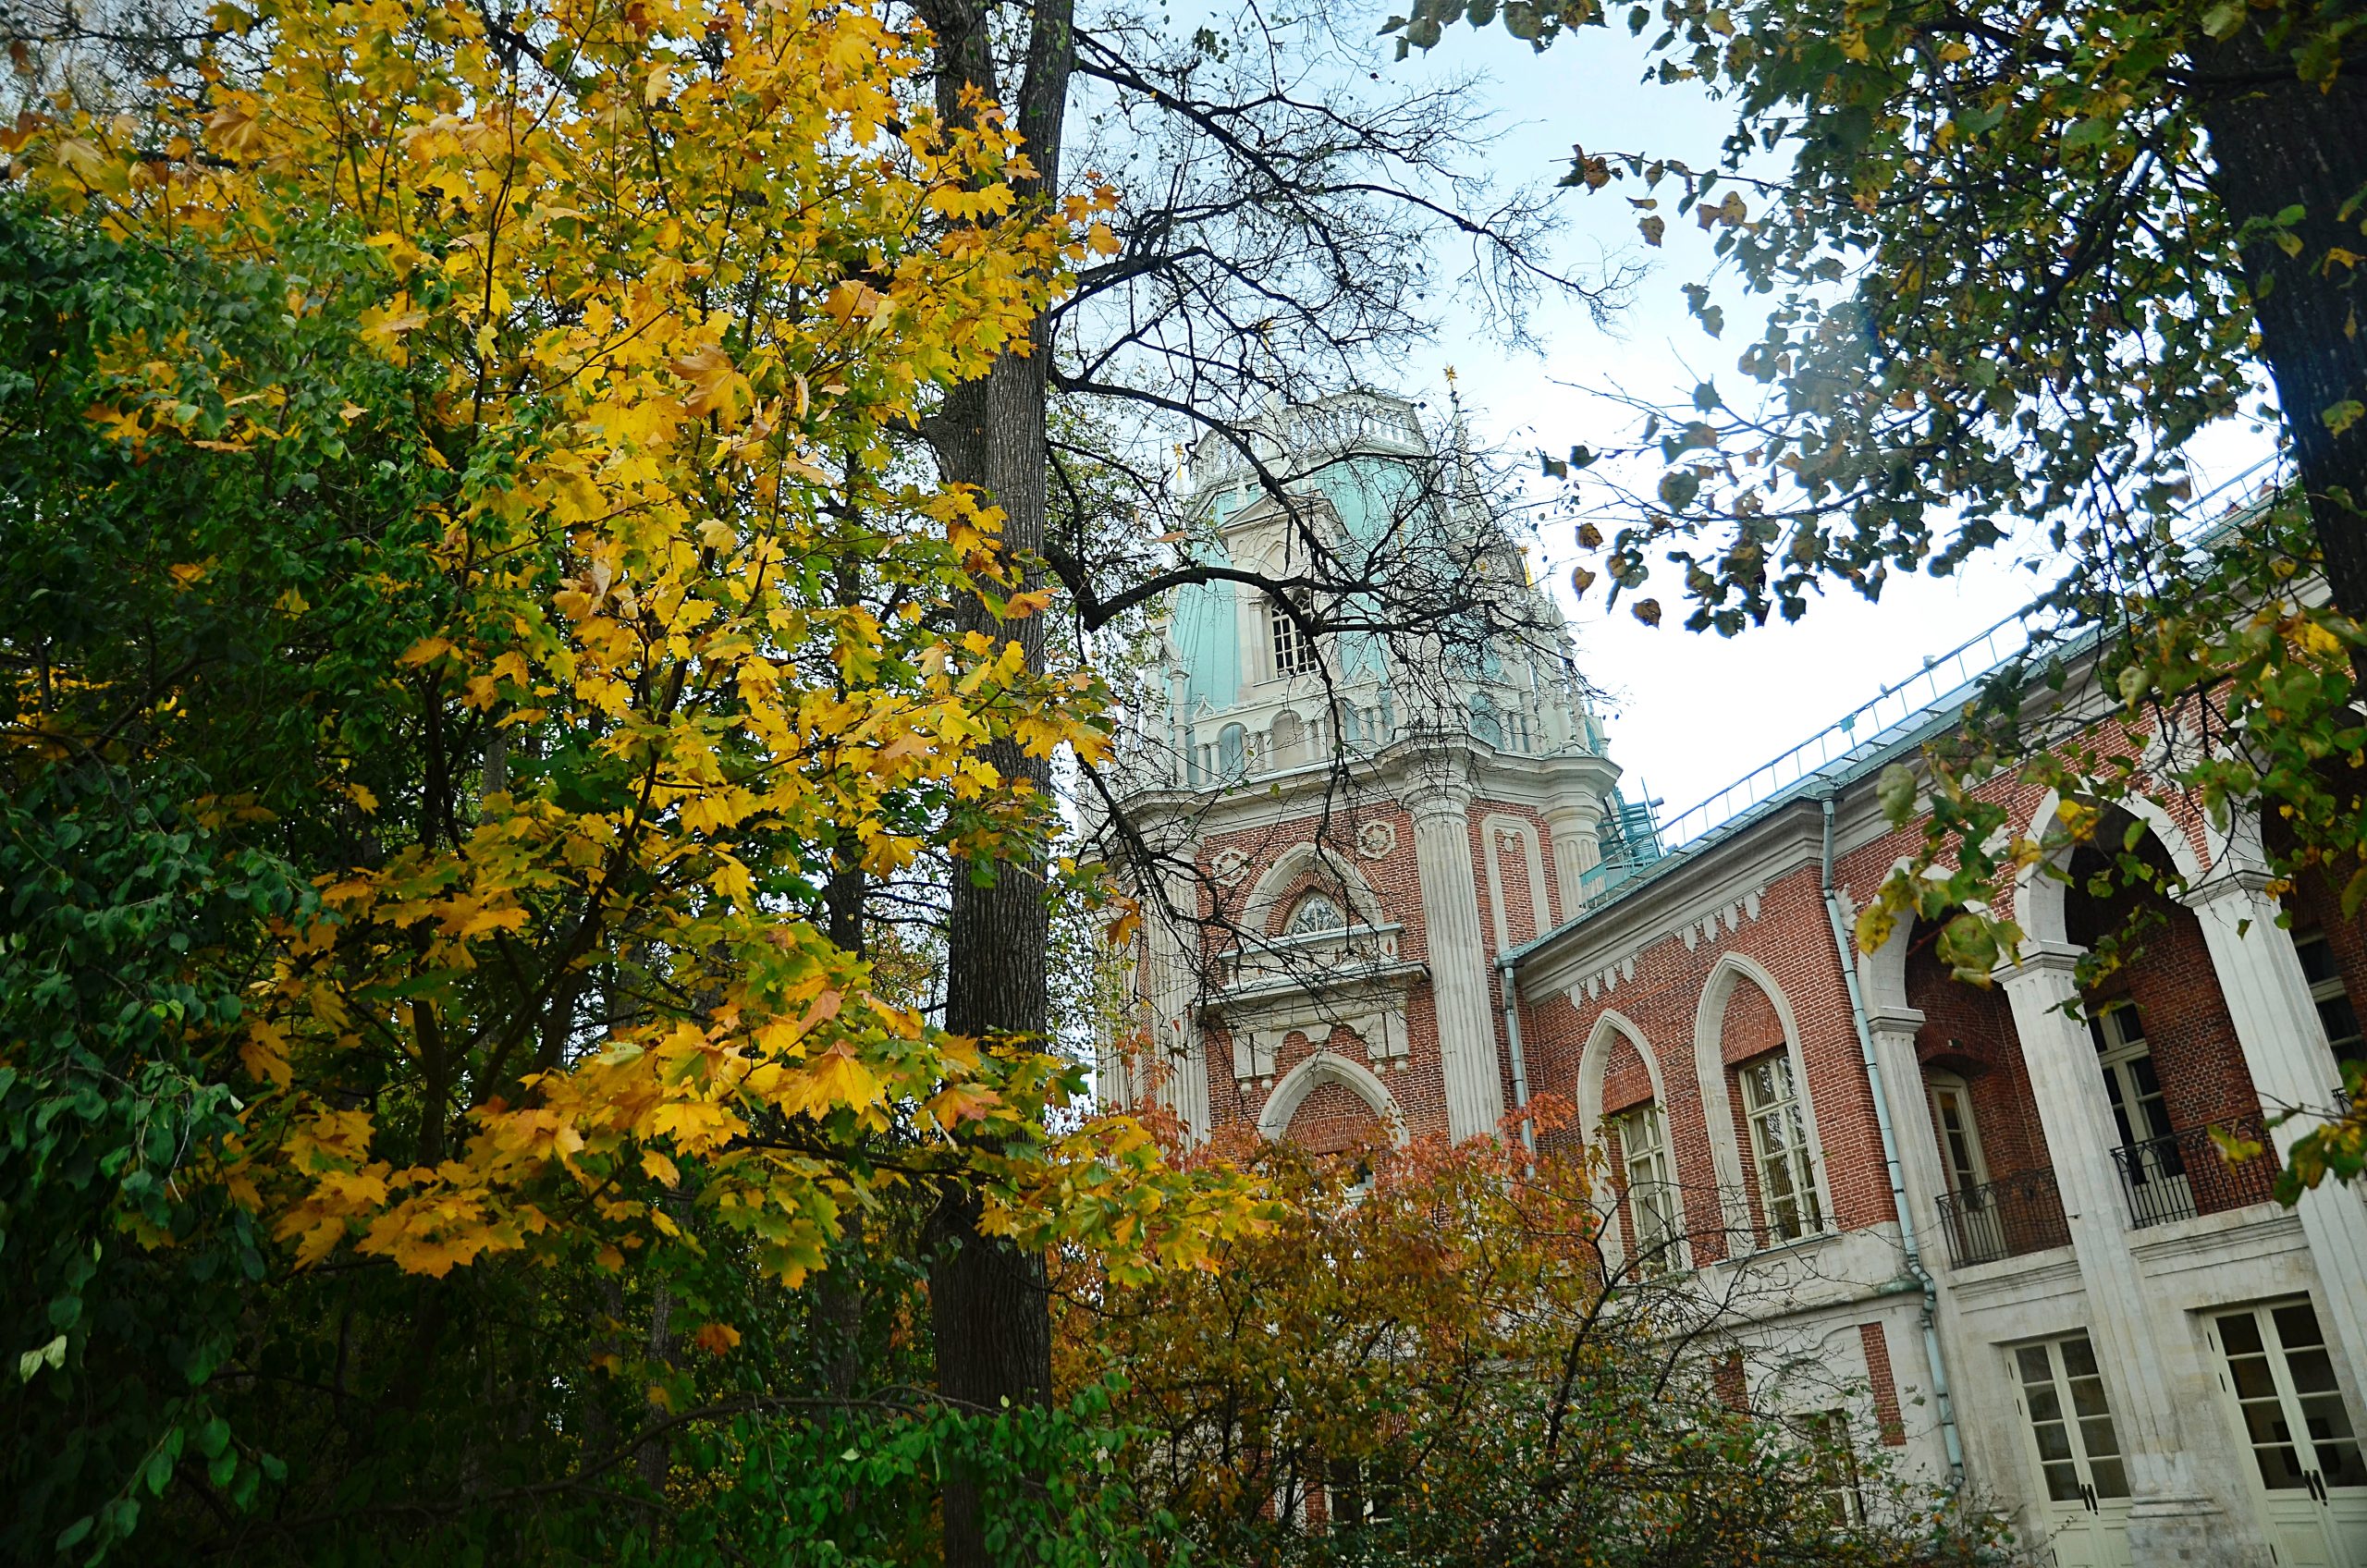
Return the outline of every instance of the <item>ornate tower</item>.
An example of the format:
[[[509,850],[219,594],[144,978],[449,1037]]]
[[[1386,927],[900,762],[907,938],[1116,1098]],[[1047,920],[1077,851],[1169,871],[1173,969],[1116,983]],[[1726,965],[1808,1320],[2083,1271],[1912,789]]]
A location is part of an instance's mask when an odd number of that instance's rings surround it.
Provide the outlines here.
[[[1198,1136],[1235,1124],[1332,1147],[1383,1122],[1404,1135],[1488,1133],[1522,1095],[1518,1052],[1504,1027],[1495,960],[1576,913],[1606,856],[1630,862],[1648,847],[1620,840],[1634,826],[1572,662],[1564,623],[1462,457],[1459,428],[1434,443],[1409,402],[1360,393],[1273,413],[1244,446],[1204,443],[1188,473],[1201,561],[1257,581],[1219,577],[1178,591],[1168,615],[1160,710],[1137,716],[1127,815],[1162,857],[1134,960],[1142,1026],[1104,1053],[1105,1096],[1157,1096]]]

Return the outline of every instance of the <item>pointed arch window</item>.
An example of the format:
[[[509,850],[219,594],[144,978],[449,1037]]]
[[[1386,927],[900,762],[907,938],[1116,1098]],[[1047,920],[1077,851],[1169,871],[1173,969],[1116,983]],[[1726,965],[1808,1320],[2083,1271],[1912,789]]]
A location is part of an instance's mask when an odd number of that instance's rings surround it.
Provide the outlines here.
[[[1293,909],[1287,926],[1288,933],[1294,935],[1318,935],[1344,930],[1349,923],[1339,904],[1328,895],[1320,892],[1311,892],[1304,897]]]
[[[1470,729],[1472,734],[1490,746],[1502,749],[1504,743],[1504,731],[1491,698],[1484,692],[1472,696],[1470,706]]]
[[[1797,1090],[1789,1056],[1781,1051],[1747,1066],[1740,1072],[1753,1159],[1756,1163],[1763,1217],[1767,1230],[1776,1240],[1789,1242],[1824,1230],[1806,1110]]]
[[[1674,1264],[1679,1234],[1677,1204],[1664,1118],[1658,1104],[1650,1102],[1619,1117],[1615,1123],[1625,1180],[1625,1188],[1639,1272],[1661,1272]]]

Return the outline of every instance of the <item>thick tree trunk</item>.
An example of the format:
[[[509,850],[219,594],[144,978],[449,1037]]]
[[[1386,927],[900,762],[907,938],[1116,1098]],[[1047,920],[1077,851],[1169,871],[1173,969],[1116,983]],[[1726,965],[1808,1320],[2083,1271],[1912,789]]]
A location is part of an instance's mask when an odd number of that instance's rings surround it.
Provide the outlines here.
[[[2213,188],[2236,222],[2272,218],[2297,206],[2304,214],[2291,230],[2300,248],[2291,254],[2271,236],[2255,240],[2242,254],[2262,346],[2287,423],[2334,601],[2352,619],[2367,623],[2367,417],[2336,434],[2328,413],[2367,399],[2367,79],[2349,65],[2329,92],[2300,79],[2290,56],[2262,44],[2255,26],[2228,43],[2198,51],[2199,100],[2215,165]],[[2331,254],[2338,250],[2361,258],[2350,265]]]
[[[949,1184],[929,1224],[932,1320],[939,1390],[950,1399],[984,1409],[1049,1401],[1050,1391],[1049,1305],[1043,1260],[979,1231],[980,1202],[969,1190]],[[1049,920],[1040,855],[1014,851],[987,864],[956,864],[950,898],[945,1028],[956,1035],[1041,1038],[1049,1030],[1048,958]],[[984,380],[954,389],[929,432],[946,478],[980,486],[1002,510],[1004,544],[1023,562],[1039,556],[1046,534],[1049,340],[1039,329],[1028,355],[1006,353]],[[1073,58],[1072,0],[1039,0],[1031,20],[1028,52],[1015,104],[1005,103],[1036,172],[1022,198],[1058,189],[1061,126]],[[936,36],[939,106],[951,118],[965,113],[963,88],[1000,102],[985,6],[973,0],[939,0],[922,8]],[[979,1498],[969,1476],[950,1475],[943,1496],[946,1568],[984,1568],[988,1562]],[[979,603],[965,607],[963,626],[1020,645],[1030,670],[1044,668],[1043,621],[1000,622]],[[1009,742],[996,742],[984,758],[1004,777],[1049,797],[1050,766]]]

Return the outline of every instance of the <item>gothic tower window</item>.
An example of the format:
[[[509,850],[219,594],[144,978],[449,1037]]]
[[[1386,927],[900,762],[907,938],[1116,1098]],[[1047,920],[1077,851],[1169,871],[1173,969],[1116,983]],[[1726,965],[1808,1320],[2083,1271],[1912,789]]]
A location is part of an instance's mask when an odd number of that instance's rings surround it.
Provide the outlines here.
[[[1502,749],[1504,739],[1503,729],[1491,699],[1484,692],[1475,694],[1471,700],[1470,729],[1475,736],[1491,746]]]
[[[1272,671],[1274,679],[1286,679],[1313,671],[1317,666],[1316,649],[1312,639],[1294,617],[1279,606],[1269,604],[1268,608]]]

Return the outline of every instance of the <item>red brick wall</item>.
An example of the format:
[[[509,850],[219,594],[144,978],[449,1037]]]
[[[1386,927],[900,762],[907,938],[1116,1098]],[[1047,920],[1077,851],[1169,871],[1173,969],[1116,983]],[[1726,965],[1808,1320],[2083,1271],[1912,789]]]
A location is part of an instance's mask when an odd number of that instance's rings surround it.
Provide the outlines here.
[[[2324,932],[2354,1011],[2367,1020],[2367,922],[2342,914],[2339,886],[2334,877],[2323,869],[2312,868],[2301,871],[2284,900],[2296,938],[2312,930]]]
[[[1615,1036],[1606,1060],[1603,1080],[1601,1112],[1608,1118],[1653,1099],[1654,1092],[1647,1064],[1632,1042],[1623,1035]]]
[[[1317,1154],[1333,1154],[1355,1145],[1371,1141],[1380,1135],[1380,1121],[1363,1099],[1339,1082],[1328,1080],[1320,1084],[1307,1096],[1292,1118],[1285,1135],[1294,1143]]]
[[[1780,878],[1760,892],[1760,913],[1730,930],[1722,919],[1710,938],[1690,946],[1663,929],[1633,953],[1634,976],[1592,998],[1532,993],[1522,1017],[1533,1085],[1575,1099],[1582,1050],[1601,1013],[1613,1011],[1635,1024],[1660,1057],[1671,1142],[1697,1263],[1724,1256],[1715,1232],[1717,1183],[1695,1062],[1696,1022],[1710,974],[1722,955],[1732,951],[1755,959],[1780,986],[1799,1033],[1799,1047],[1835,1223],[1852,1228],[1888,1220],[1893,1213],[1861,1055],[1812,864]],[[1784,1043],[1779,1016],[1771,999],[1748,975],[1738,977],[1719,1027],[1720,1060],[1741,1060]],[[1720,1134],[1750,1166],[1738,1126]],[[1605,1072],[1605,1107],[1612,1107],[1613,1073]],[[1738,1086],[1728,1087],[1729,1105],[1740,1106]]]
[[[1910,934],[1905,977],[1907,1004],[1926,1017],[1917,1035],[1917,1054],[1927,1074],[1951,1071],[1964,1079],[1971,1098],[1976,1130],[1992,1180],[2001,1180],[2051,1165],[2009,1004],[2000,986],[1982,987],[1955,978],[1935,953],[1936,928],[1919,926]],[[1921,1114],[1933,1114],[1927,1094]]]
[[[1785,1048],[1787,1038],[1772,1000],[1756,982],[1745,976],[1735,985],[1728,998],[1721,1024],[1720,1040],[1722,1060],[1731,1068]]]
[[[1858,1325],[1869,1375],[1870,1390],[1882,1442],[1886,1446],[1903,1446],[1907,1438],[1883,1325],[1880,1320]]]
[[[2174,1129],[2200,1128],[2226,1117],[2257,1111],[2259,1105],[2198,919],[2189,911],[2151,888],[2118,888],[2111,899],[2094,899],[2080,883],[2090,860],[2085,851],[2073,861],[2074,880],[2066,897],[2066,925],[2073,941],[2091,945],[2102,932],[2122,930],[2133,912],[2147,920],[2139,932],[2133,955],[2119,972],[2106,978],[2088,999],[2092,1007],[2125,998],[2137,1008]]]

